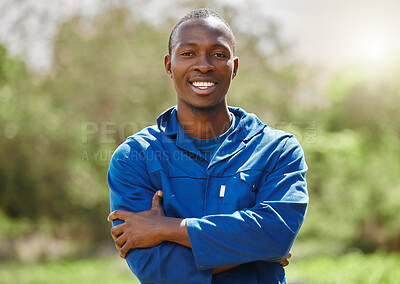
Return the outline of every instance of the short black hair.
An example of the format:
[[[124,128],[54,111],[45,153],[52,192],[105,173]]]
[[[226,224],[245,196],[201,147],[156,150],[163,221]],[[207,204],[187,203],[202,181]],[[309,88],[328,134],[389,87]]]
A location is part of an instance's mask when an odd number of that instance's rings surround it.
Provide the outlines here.
[[[211,9],[207,8],[200,8],[195,10],[194,10],[189,13],[182,18],[173,28],[169,37],[168,45],[168,49],[169,55],[171,55],[172,45],[172,39],[177,29],[180,25],[186,21],[194,19],[205,19],[209,17],[214,17],[218,19],[224,23],[227,27],[232,36],[233,40],[233,53],[235,53],[236,45],[235,38],[232,30],[228,23],[215,11]]]

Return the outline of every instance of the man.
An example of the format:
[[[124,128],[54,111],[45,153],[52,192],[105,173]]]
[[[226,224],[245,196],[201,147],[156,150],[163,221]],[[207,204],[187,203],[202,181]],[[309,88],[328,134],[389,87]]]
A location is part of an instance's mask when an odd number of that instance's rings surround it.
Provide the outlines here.
[[[226,96],[232,80],[238,72],[238,59],[235,55],[235,39],[229,25],[215,12],[208,9],[198,9],[185,16],[175,27],[170,35],[169,52],[164,61],[167,74],[172,78],[177,96],[177,104],[160,115],[155,126],[146,128],[130,137],[116,150],[111,160],[108,176],[112,212],[108,219],[113,222],[112,235],[122,258],[126,258],[128,265],[142,283],[286,283],[283,265],[287,264],[289,251],[304,219],[308,201],[305,177],[307,168],[301,147],[292,135],[268,127],[255,116],[239,108],[228,107]]]

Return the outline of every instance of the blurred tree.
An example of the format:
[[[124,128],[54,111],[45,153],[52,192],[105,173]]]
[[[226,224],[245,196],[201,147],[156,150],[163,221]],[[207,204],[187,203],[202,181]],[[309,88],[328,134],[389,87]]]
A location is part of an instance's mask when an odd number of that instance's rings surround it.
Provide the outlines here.
[[[42,86],[51,94],[56,106],[64,111],[66,119],[62,131],[71,134],[73,148],[68,165],[69,171],[65,174],[68,178],[68,200],[81,209],[65,212],[74,217],[78,225],[92,230],[92,238],[100,240],[108,237],[106,218],[109,209],[106,176],[109,160],[115,148],[129,135],[154,122],[159,113],[173,104],[174,98],[168,77],[163,72],[163,56],[167,47],[166,34],[149,24],[135,22],[126,9],[117,9],[99,16],[92,22],[86,22],[81,18],[73,18],[62,26],[55,40],[54,61],[52,72]],[[86,239],[89,232],[85,231]]]
[[[322,244],[329,242],[333,250],[342,250],[351,247],[356,247],[366,251],[373,251],[379,248],[394,250],[400,250],[400,214],[397,209],[400,199],[400,146],[399,133],[400,135],[398,108],[400,104],[399,83],[397,79],[400,74],[399,61],[395,59],[380,69],[366,65],[349,68],[338,73],[332,79],[327,89],[331,102],[328,108],[316,114],[320,123],[317,143],[304,145],[310,170],[308,174],[308,180],[310,185],[311,203],[306,225],[303,230],[302,237],[311,239],[318,238]]]
[[[384,66],[370,66],[366,63],[360,66],[353,67],[338,74],[332,79],[331,83],[328,87],[328,93],[332,100],[331,111],[328,115],[329,124],[327,125],[329,130],[336,131],[347,128],[362,132],[370,138],[371,142],[378,143],[384,140],[386,131],[394,131],[400,134],[400,117],[398,114],[398,107],[400,104],[400,92],[398,78],[400,74],[399,66],[400,62],[398,58],[393,58],[391,62],[385,62]]]
[[[49,94],[40,92],[38,87],[41,83],[41,79],[37,76],[29,73],[22,61],[8,58],[4,48],[0,46],[0,67],[1,71],[0,86],[0,106],[2,110],[0,118],[0,127],[3,131],[0,148],[2,160],[0,167],[0,206],[10,217],[26,217],[34,220],[42,216],[51,216],[55,219],[61,217],[61,213],[56,215],[60,206],[65,200],[61,198],[66,192],[65,181],[66,163],[57,161],[57,158],[68,158],[70,148],[68,141],[56,135],[49,125],[49,121],[56,115]],[[62,153],[58,148],[62,147]]]
[[[92,22],[76,16],[62,25],[55,39],[53,68],[46,76],[30,73],[21,61],[9,58],[4,48],[0,46],[0,127],[2,138],[0,142],[0,210],[14,220],[27,219],[39,226],[43,221],[50,222],[53,234],[78,240],[83,244],[92,245],[109,237],[106,219],[109,210],[106,177],[109,160],[114,150],[126,137],[155,122],[156,117],[165,109],[175,104],[175,94],[170,80],[163,70],[163,57],[167,52],[168,35],[172,25],[157,26],[135,19],[127,9],[114,9],[97,16]],[[342,72],[332,79],[330,86],[316,94],[318,101],[326,90],[330,104],[318,108],[303,96],[305,74],[312,74],[308,68],[283,60],[277,61],[274,55],[285,57],[286,45],[280,41],[277,27],[264,21],[261,36],[240,29],[236,31],[240,61],[239,73],[233,82],[228,98],[229,103],[255,113],[270,126],[293,132],[304,147],[309,168],[308,178],[311,201],[308,215],[298,240],[307,250],[307,243],[326,245],[331,244],[336,252],[355,246],[370,251],[381,245],[393,249],[399,236],[400,217],[397,208],[400,201],[399,162],[399,117],[397,113],[399,102],[398,64],[391,65],[390,76],[373,76],[352,70]],[[269,41],[277,52],[265,53],[259,45]],[[223,9],[228,17],[237,18],[237,10]]]

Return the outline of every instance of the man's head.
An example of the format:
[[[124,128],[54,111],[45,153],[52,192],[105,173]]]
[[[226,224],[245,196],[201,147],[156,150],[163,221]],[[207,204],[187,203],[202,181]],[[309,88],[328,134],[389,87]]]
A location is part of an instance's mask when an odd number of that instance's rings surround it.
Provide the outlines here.
[[[231,35],[233,40],[232,45],[233,52],[235,53],[236,47],[236,43],[234,35],[229,25],[218,13],[211,9],[207,8],[201,8],[192,11],[185,16],[179,21],[177,23],[172,30],[170,36],[169,35],[168,47],[168,51],[170,56],[171,54],[171,50],[175,43],[174,40],[174,36],[177,29],[181,24],[187,21],[195,19],[205,19],[209,17],[213,17],[219,20],[226,25],[226,26],[230,32]]]
[[[170,38],[170,54],[165,56],[165,66],[167,74],[173,79],[178,101],[178,109],[186,108],[198,111],[207,112],[213,111],[217,109],[226,109],[226,95],[228,91],[232,80],[235,76],[238,68],[238,58],[234,56],[235,42],[232,31],[223,19],[214,11],[207,9],[200,9],[192,12],[183,18],[175,27]]]

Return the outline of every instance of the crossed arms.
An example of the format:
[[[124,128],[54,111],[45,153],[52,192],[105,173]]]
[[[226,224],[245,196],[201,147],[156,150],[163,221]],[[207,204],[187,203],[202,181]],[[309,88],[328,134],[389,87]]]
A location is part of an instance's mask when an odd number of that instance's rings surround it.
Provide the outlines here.
[[[111,228],[111,234],[115,242],[116,247],[120,252],[120,256],[125,259],[128,251],[137,248],[150,248],[160,244],[165,241],[172,242],[191,248],[191,244],[186,226],[186,220],[179,218],[171,218],[165,216],[162,206],[162,191],[157,191],[152,200],[152,206],[150,210],[137,213],[121,210],[114,210],[108,217],[108,221],[114,221],[118,219],[125,222]],[[213,268],[213,275],[235,267],[241,264],[235,264]],[[289,263],[288,259],[292,256],[290,252],[283,260],[277,262],[283,266],[287,266]]]
[[[162,208],[162,197],[148,183],[149,178],[144,163],[132,166],[129,158],[130,144],[129,151],[123,148],[116,151],[110,164],[108,179],[111,197],[111,212],[109,219],[113,224],[112,234],[121,257],[125,258],[134,274],[143,282],[178,283],[209,283],[213,274],[217,273],[244,263],[260,260],[274,262],[283,260],[282,265],[287,264],[289,250],[303,221],[308,200],[304,179],[306,168],[301,150],[296,143],[285,143],[289,146],[282,153],[276,167],[265,183],[261,185],[257,196],[256,205],[252,208],[237,211],[231,214],[223,214],[184,219],[165,217]],[[275,185],[279,183],[279,187],[271,188],[271,182]]]

